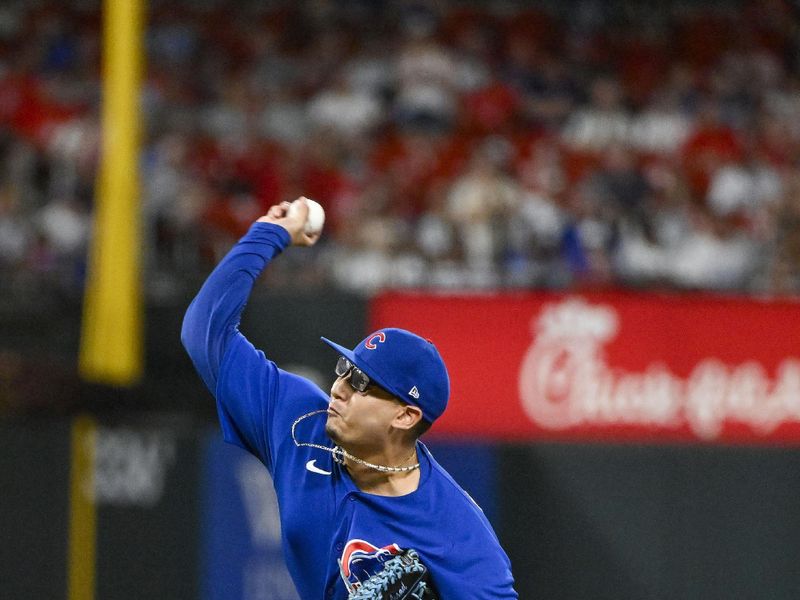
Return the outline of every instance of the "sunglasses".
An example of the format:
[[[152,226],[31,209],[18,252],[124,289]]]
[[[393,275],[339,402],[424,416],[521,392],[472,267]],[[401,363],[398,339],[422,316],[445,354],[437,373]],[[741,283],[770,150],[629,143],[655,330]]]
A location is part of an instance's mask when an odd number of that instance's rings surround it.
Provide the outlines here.
[[[335,374],[339,377],[349,377],[348,381],[350,386],[355,390],[362,393],[365,392],[371,383],[369,376],[359,369],[344,356],[340,356],[337,361],[335,368]]]

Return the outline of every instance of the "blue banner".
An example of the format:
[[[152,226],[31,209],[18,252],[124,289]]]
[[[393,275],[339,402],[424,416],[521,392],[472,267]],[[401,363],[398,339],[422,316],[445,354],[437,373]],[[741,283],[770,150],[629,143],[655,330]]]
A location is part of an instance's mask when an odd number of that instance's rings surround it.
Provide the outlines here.
[[[497,486],[497,472],[496,447],[487,443],[469,443],[458,441],[447,441],[435,438],[432,442],[424,441],[434,457],[450,474],[453,478],[473,499],[481,508],[495,529],[498,529]]]
[[[202,488],[203,492],[201,545],[201,591],[203,600],[297,600],[297,595],[283,561],[278,506],[269,473],[259,461],[241,449],[223,442],[219,433],[215,432],[206,443]]]

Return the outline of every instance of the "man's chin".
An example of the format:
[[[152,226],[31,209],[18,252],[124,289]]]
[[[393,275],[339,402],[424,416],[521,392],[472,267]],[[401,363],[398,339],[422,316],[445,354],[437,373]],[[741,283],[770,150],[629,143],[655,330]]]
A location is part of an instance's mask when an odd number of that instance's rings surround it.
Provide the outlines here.
[[[331,417],[329,416],[325,426],[325,433],[334,443],[339,444],[340,440],[335,427],[331,422]]]

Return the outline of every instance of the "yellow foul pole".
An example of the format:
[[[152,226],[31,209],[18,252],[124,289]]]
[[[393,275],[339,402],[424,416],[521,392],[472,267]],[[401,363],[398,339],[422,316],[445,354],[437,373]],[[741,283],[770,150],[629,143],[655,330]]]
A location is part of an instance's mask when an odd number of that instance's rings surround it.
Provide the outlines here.
[[[142,37],[143,15],[142,0],[103,0],[103,19],[102,155],[97,182],[95,219],[85,298],[79,364],[81,375],[90,381],[120,386],[129,385],[139,380],[143,369],[142,346],[141,249],[138,159],[140,132],[139,98],[142,63]]]
[[[84,416],[76,419],[73,424],[72,431],[69,509],[67,600],[94,600],[96,595],[96,523],[97,519],[94,490],[96,435],[96,425],[91,418]]]

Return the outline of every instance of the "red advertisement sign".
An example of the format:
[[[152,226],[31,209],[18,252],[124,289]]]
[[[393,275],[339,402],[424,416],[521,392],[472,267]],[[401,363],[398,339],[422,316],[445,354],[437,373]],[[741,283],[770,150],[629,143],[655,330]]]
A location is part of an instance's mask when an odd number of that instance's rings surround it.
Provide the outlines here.
[[[388,294],[377,297],[370,308],[372,329],[389,326],[405,327],[435,342],[449,367],[452,388],[449,409],[432,430],[438,434],[488,437],[498,439],[543,439],[633,441],[671,441],[800,443],[800,303],[696,296],[661,296],[626,294],[555,295],[537,294],[471,296]]]

